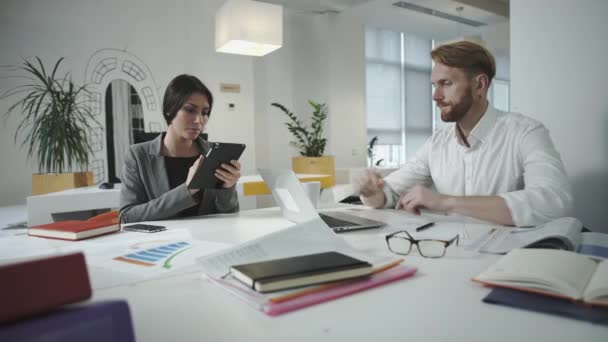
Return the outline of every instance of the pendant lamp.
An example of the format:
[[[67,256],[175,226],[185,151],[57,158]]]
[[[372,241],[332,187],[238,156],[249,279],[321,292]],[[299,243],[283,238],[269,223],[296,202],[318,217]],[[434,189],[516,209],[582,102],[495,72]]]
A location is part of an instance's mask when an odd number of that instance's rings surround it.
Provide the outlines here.
[[[215,47],[217,52],[256,56],[263,56],[281,47],[282,45],[282,27],[283,19],[282,17],[283,9],[281,5],[272,4],[249,0],[227,0],[219,9],[216,14],[216,18]]]

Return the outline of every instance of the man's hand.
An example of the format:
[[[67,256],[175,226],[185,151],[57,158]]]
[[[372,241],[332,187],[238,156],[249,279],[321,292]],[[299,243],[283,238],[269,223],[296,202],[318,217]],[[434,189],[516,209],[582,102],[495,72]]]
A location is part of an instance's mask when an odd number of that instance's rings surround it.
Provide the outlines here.
[[[228,164],[221,164],[221,168],[216,170],[215,176],[225,183],[221,186],[224,188],[230,188],[234,186],[239,179],[241,175],[240,173],[241,165],[237,160],[233,160]]]
[[[365,197],[371,197],[375,195],[379,192],[383,192],[384,183],[383,179],[378,172],[372,169],[367,169],[364,173],[355,180],[354,185],[354,191]]]
[[[416,185],[403,195],[402,195],[395,208],[396,209],[402,209],[420,216],[420,209],[426,209],[432,211],[436,211],[443,212],[447,211],[446,200],[448,196],[442,195],[432,191],[429,189],[421,185]]]
[[[359,193],[364,204],[375,208],[379,208],[383,206],[386,200],[384,193],[384,180],[376,170],[368,169],[354,181],[353,186],[355,193]]]

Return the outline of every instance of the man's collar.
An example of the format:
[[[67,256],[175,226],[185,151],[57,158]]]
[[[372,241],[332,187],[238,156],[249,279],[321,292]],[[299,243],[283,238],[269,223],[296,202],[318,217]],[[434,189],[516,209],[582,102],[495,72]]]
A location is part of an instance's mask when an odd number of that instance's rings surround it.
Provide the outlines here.
[[[493,128],[497,119],[498,112],[488,102],[488,105],[485,112],[477,123],[471,131],[467,139],[470,147],[476,146],[478,140],[479,141],[484,144],[487,140],[487,139],[490,132]],[[455,135],[457,140],[460,145],[466,146],[462,136],[457,123],[455,125]]]

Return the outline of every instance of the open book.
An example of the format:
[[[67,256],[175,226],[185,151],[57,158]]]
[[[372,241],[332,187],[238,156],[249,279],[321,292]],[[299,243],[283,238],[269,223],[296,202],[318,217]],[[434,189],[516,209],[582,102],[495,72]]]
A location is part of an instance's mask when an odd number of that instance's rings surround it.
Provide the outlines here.
[[[530,228],[496,229],[492,232],[479,250],[480,252],[500,254],[504,254],[514,249],[526,247],[539,248],[562,249],[604,258],[608,258],[608,234],[595,233],[589,232],[581,234],[582,224],[577,218],[567,217],[554,220],[542,225]]]
[[[598,262],[586,256],[563,250],[537,249],[516,249],[510,252],[489,268],[477,276],[472,280],[486,285],[497,286],[538,293],[551,296],[571,299],[597,305],[608,306],[608,261],[603,260]]]

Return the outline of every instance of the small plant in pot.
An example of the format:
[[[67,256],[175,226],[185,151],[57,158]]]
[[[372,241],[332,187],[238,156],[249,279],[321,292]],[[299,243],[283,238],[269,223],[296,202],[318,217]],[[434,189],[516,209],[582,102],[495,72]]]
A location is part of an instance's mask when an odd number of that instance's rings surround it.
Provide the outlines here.
[[[18,115],[20,120],[14,135],[15,143],[26,149],[28,159],[36,159],[39,174],[33,175],[32,194],[40,194],[79,186],[92,185],[92,174],[88,172],[89,156],[92,151],[88,136],[93,124],[98,124],[93,114],[85,102],[87,92],[86,85],[76,86],[68,73],[61,78],[57,73],[63,58],[57,61],[51,71],[47,69],[40,58],[36,57],[34,63],[24,59],[22,64],[15,66],[13,70],[19,74],[11,77],[24,80],[23,84],[8,90],[0,96],[0,101],[18,98],[5,112],[5,119],[12,115]]]
[[[271,105],[281,110],[289,119],[285,124],[295,139],[289,143],[298,149],[301,156],[292,158],[292,169],[297,173],[320,174],[325,174],[332,175],[324,182],[322,181],[323,188],[335,185],[335,162],[333,156],[323,156],[327,140],[323,135],[323,124],[327,117],[328,110],[326,104],[316,102],[309,100],[308,102],[313,109],[312,117],[311,118],[312,122],[310,126],[305,125],[295,114],[284,106],[278,103],[271,103]]]
[[[374,164],[375,150],[375,146],[379,140],[378,136],[374,136],[370,141],[368,145],[367,152],[369,160],[369,165],[367,166],[373,167],[377,167],[381,166],[381,165],[384,160],[384,159],[377,160]]]

